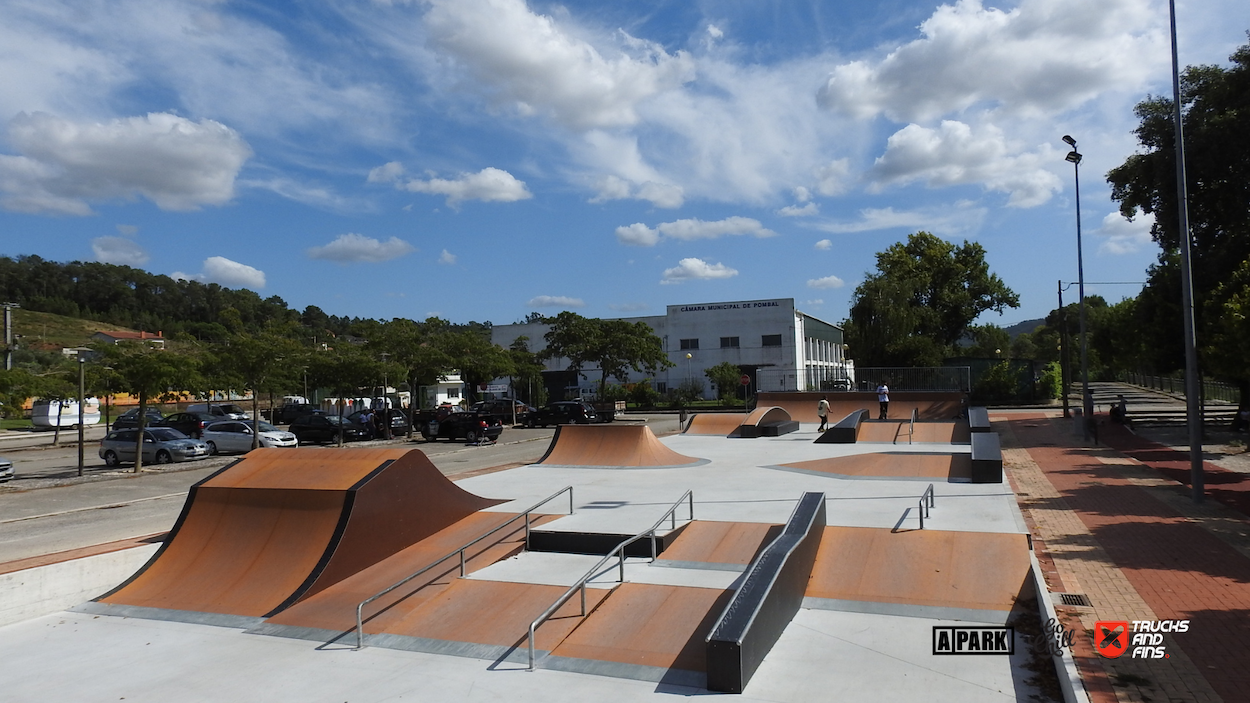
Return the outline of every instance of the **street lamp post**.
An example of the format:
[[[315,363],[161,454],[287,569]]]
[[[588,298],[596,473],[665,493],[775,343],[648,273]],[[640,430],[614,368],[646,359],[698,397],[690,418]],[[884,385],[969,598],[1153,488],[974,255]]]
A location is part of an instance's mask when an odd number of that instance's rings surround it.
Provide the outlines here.
[[[1084,438],[1088,441],[1093,420],[1093,400],[1089,388],[1086,327],[1086,314],[1083,269],[1079,184],[1079,164],[1083,157],[1077,150],[1077,142],[1070,136],[1066,135],[1061,139],[1073,149],[1065,157],[1066,161],[1073,163],[1074,167],[1075,196],[1077,231],[1078,269],[1080,359],[1082,382],[1082,400],[1083,414],[1082,423]]]
[[[79,371],[78,418],[77,424],[78,438],[78,456],[77,473],[79,477],[83,476],[85,463],[84,459],[85,425],[84,409],[85,401],[85,367],[86,359],[83,350],[79,350],[77,356]]]

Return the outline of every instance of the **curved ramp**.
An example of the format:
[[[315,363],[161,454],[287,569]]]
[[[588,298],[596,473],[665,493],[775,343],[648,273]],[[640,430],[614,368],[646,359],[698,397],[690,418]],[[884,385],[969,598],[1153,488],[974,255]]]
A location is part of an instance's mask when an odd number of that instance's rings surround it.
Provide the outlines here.
[[[823,395],[830,403],[829,417],[840,418],[858,409],[869,408],[874,418],[878,409],[876,392],[759,392],[757,399],[759,406],[776,406],[785,409],[794,420],[805,423],[819,423],[816,406]],[[963,409],[962,402],[964,394],[956,392],[893,391],[890,395],[891,399],[889,413],[891,419],[909,419],[913,409],[918,410],[920,420],[949,420],[958,416]]]
[[[729,436],[735,434],[739,426],[745,423],[748,415],[744,413],[698,413],[692,417],[683,434],[698,435]]]
[[[809,460],[777,465],[779,468],[839,477],[911,480],[945,480],[949,482],[971,482],[971,454],[904,452],[890,453],[884,452]]]
[[[661,443],[647,426],[593,424],[595,425],[558,425],[547,452],[536,464],[584,467],[674,467],[700,465],[708,460],[681,455]]]
[[[472,513],[500,502],[469,494],[442,475],[418,449],[259,449],[192,487],[180,517],[161,550],[134,577],[96,601],[113,605],[258,617],[277,612],[433,534]]]

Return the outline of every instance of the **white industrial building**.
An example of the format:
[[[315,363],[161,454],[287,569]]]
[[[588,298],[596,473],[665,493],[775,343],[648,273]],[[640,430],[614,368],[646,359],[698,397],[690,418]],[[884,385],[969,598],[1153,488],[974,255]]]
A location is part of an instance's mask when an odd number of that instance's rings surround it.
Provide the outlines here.
[[[675,366],[657,373],[653,380],[655,388],[663,393],[692,378],[704,384],[706,398],[714,395],[703,371],[724,362],[739,366],[750,379],[750,392],[790,390],[831,390],[854,381],[853,362],[846,360],[843,329],[796,309],[793,298],[670,305],[664,315],[622,318],[629,322],[644,322],[662,341],[663,349]],[[566,373],[568,359],[549,359],[544,376],[553,399],[567,394],[594,395],[600,374],[597,367],[585,367],[579,380]],[[496,325],[491,334],[494,343],[507,348],[520,336],[528,337],[530,352],[545,348],[544,336],[550,327],[543,323]],[[635,374],[628,381],[640,381],[643,376]]]

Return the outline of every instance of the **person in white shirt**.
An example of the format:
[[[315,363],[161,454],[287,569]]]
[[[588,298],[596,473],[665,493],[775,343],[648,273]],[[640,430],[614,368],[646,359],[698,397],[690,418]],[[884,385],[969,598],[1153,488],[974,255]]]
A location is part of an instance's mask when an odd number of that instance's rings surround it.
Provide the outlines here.
[[[879,419],[884,420],[888,418],[889,395],[889,390],[887,384],[883,382],[878,387],[876,392],[877,392],[880,409],[879,415]]]
[[[817,410],[818,417],[820,418],[820,425],[818,431],[822,432],[827,429],[827,423],[830,406],[825,395],[821,399],[818,403]]]

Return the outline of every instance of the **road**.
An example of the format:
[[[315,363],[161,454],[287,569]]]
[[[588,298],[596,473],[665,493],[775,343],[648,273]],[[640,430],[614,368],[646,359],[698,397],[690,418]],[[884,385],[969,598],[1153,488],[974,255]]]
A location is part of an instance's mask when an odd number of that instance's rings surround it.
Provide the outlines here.
[[[236,457],[215,457],[202,461],[163,466],[137,474],[105,467],[97,455],[95,443],[88,445],[86,479],[76,479],[77,446],[3,449],[4,456],[14,462],[17,476],[0,496],[0,563],[169,530],[177,518],[190,486],[224,466]],[[417,448],[425,452],[441,472],[450,476],[502,466],[533,463],[547,450],[553,429],[507,428],[497,444],[478,447],[452,442],[405,441],[354,443],[345,448],[386,445]],[[675,415],[635,416],[626,421],[646,422],[657,435],[673,432],[678,427]]]

